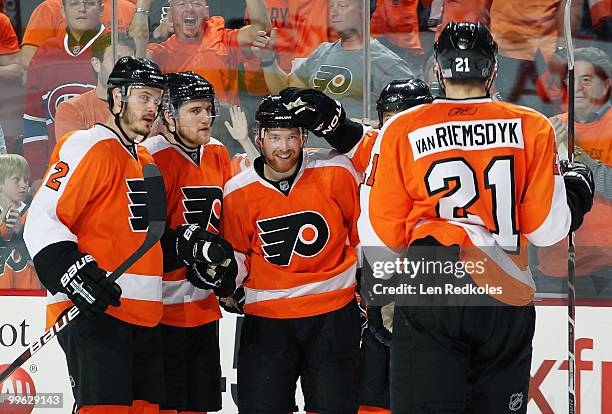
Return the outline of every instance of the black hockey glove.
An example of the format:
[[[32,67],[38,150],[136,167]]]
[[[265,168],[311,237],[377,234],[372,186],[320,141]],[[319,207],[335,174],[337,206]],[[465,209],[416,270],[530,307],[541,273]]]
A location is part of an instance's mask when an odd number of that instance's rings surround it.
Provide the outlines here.
[[[360,140],[363,134],[363,126],[347,118],[345,111],[341,104],[323,93],[313,89],[291,88],[281,90],[280,95],[285,105],[292,114],[296,126],[303,127],[323,138],[335,149],[343,153],[350,151]]]
[[[572,217],[570,231],[572,232],[576,230],[581,226],[585,214],[591,210],[593,203],[595,185],[591,170],[584,164],[577,162],[570,163],[566,160],[561,160],[561,169],[565,184],[568,205],[570,209]]]
[[[105,271],[98,267],[97,263],[91,255],[85,254],[75,251],[69,259],[69,266],[60,278],[60,282],[62,289],[84,315],[89,316],[104,313],[108,306],[120,306],[121,289],[118,284],[109,282]]]
[[[383,323],[382,312],[382,307],[372,306],[368,306],[367,309],[368,324],[368,328],[374,337],[381,343],[386,346],[390,346],[392,337],[392,335],[390,331],[386,329]]]
[[[199,262],[217,264],[224,262],[228,257],[225,250],[221,244],[224,240],[218,235],[209,232],[197,225],[193,224],[179,226],[174,232],[174,247],[177,258],[188,266],[195,262]]]
[[[221,307],[226,311],[231,313],[242,314],[244,313],[245,294],[243,285],[236,289],[232,295],[226,298],[221,298],[219,302]]]
[[[195,262],[187,267],[187,279],[195,286],[201,289],[210,289],[214,290],[216,295],[222,297],[226,297],[232,294],[236,288],[235,280],[237,275],[238,269],[237,265],[231,244],[219,236],[219,243],[224,249],[225,254],[228,258],[219,264],[215,264],[199,262]]]
[[[285,106],[292,114],[296,126],[303,127],[320,137],[324,137],[330,134],[344,122],[346,115],[344,109],[340,103],[321,92],[313,89],[304,89],[292,87],[281,90],[280,95]]]

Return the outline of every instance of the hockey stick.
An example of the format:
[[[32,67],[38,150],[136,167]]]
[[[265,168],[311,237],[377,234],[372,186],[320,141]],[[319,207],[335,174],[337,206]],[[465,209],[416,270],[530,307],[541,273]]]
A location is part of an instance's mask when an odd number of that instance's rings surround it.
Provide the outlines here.
[[[131,266],[138,260],[152,247],[160,240],[165,230],[166,204],[166,192],[163,180],[158,167],[152,164],[148,164],[143,167],[144,180],[147,193],[148,228],[145,239],[140,247],[113,272],[107,277],[110,282],[114,282]],[[34,342],[0,374],[0,384],[47,343],[51,341],[63,328],[78,317],[80,313],[76,306],[71,306],[59,316],[55,324],[41,336],[38,340]]]
[[[568,237],[568,300],[567,302],[568,318],[568,402],[569,414],[574,414],[576,410],[575,364],[575,303],[576,299],[575,288],[575,256],[574,235],[571,231]],[[571,25],[572,1],[566,0],[564,12],[564,35],[566,43],[568,66],[568,116],[567,120],[568,158],[569,162],[573,163],[575,141],[574,130],[574,84],[575,80],[574,71],[574,50],[573,46]]]

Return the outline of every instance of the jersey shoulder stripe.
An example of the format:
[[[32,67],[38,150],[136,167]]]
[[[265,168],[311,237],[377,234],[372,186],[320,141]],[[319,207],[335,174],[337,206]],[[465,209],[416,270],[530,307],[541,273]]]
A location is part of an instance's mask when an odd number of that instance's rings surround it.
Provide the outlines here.
[[[259,182],[259,178],[256,172],[252,166],[246,170],[240,173],[233,177],[225,183],[224,194],[224,198],[228,196],[233,192],[242,188],[246,187],[251,184],[255,182]]]
[[[344,169],[351,174],[358,184],[362,179],[353,166],[351,161],[345,155],[330,149],[315,149],[313,150],[305,150],[304,165],[303,169],[321,168],[330,167],[339,167]]]
[[[148,150],[151,155],[153,155],[163,150],[172,146],[173,145],[162,135],[160,134],[153,137],[147,139],[140,145]]]

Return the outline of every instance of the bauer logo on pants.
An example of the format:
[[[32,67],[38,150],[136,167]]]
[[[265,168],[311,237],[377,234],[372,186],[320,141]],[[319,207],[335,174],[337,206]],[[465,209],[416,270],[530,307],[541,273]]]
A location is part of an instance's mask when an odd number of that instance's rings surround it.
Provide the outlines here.
[[[329,226],[323,217],[315,211],[306,211],[257,221],[260,231],[259,236],[262,242],[262,247],[266,261],[282,266],[289,266],[294,253],[303,257],[313,257],[323,250],[329,238]]]

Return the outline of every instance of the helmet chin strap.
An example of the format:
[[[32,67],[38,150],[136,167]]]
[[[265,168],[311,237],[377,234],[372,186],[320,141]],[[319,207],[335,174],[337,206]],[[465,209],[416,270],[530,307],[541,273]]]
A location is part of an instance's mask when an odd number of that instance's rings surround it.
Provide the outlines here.
[[[188,151],[195,151],[198,147],[199,146],[192,147],[186,143],[178,131],[177,125],[176,123],[176,119],[173,117],[172,119],[174,124],[172,128],[171,129],[169,124],[168,128],[176,141],[179,145],[180,146],[184,149]]]

